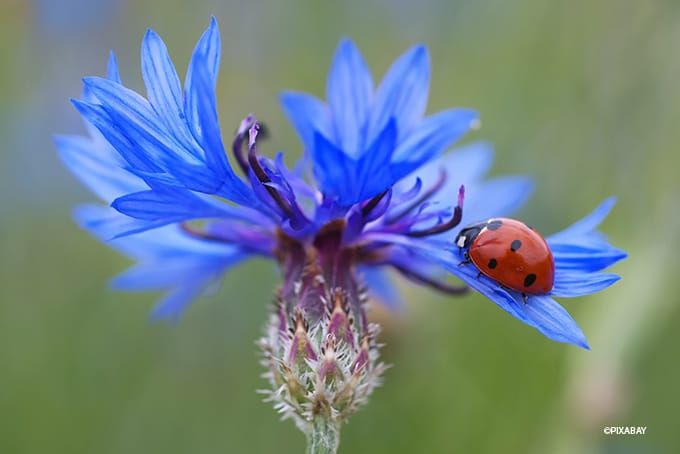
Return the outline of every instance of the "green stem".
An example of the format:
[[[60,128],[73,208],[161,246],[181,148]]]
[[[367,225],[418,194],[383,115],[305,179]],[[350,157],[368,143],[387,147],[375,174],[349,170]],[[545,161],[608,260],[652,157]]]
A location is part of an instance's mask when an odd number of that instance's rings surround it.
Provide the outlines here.
[[[322,417],[316,417],[313,422],[310,430],[307,436],[307,454],[336,454],[337,452],[340,440],[340,429],[339,424]]]

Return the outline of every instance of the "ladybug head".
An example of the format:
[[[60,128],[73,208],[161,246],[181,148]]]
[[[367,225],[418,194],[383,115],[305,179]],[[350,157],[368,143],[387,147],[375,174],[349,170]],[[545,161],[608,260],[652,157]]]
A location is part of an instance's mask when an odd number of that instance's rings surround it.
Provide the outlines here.
[[[460,248],[465,249],[470,247],[470,246],[482,230],[487,226],[488,222],[487,221],[479,223],[470,225],[462,229],[457,235],[455,240],[455,244]]]

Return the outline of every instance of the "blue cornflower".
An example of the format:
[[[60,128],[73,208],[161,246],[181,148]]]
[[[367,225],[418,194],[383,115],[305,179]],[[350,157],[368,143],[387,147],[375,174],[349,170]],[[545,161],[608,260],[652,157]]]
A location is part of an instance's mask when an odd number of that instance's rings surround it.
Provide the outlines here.
[[[584,337],[569,315],[547,295],[530,297],[526,303],[465,265],[452,242],[461,226],[472,221],[510,214],[524,202],[533,188],[529,178],[518,176],[483,179],[493,159],[490,145],[481,142],[443,153],[478,122],[475,111],[453,108],[424,118],[429,82],[429,58],[426,48],[418,45],[396,60],[376,90],[360,52],[348,39],[341,42],[334,57],[327,85],[327,104],[307,94],[285,93],[282,104],[304,145],[304,157],[292,170],[285,165],[281,152],[272,161],[258,153],[259,124],[251,114],[243,119],[230,148],[239,173],[230,165],[221,136],[214,94],[220,58],[220,34],[214,18],[193,51],[183,87],[161,37],[149,29],[142,43],[142,73],[148,94],[146,98],[122,85],[114,55],[110,57],[108,78],[85,77],[83,98],[72,102],[87,122],[91,137],[59,137],[57,143],[64,163],[109,206],[83,206],[75,212],[80,225],[139,263],[114,280],[115,287],[126,290],[165,290],[170,292],[154,309],[154,317],[177,318],[189,301],[233,266],[255,256],[275,260],[282,270],[283,284],[277,295],[277,316],[280,330],[308,331],[310,325],[339,311],[352,318],[359,334],[346,342],[357,347],[370,331],[364,307],[364,287],[392,306],[398,300],[385,271],[392,270],[411,280],[453,295],[468,290],[445,282],[447,270],[550,338],[586,346]],[[554,296],[576,296],[600,290],[614,282],[615,276],[596,273],[624,256],[592,230],[610,207],[609,203],[570,229],[549,238],[557,269]],[[310,361],[321,357],[297,336],[295,343]],[[342,320],[332,317],[326,330],[342,339]],[[311,167],[313,179],[304,174]]]
[[[327,104],[306,94],[284,93],[282,103],[304,146],[303,159],[290,170],[279,152],[273,160],[258,153],[259,124],[251,114],[240,123],[230,148],[238,172],[231,166],[222,139],[217,114],[215,92],[220,56],[220,36],[214,18],[193,51],[183,87],[161,37],[149,29],[142,43],[142,72],[147,98],[122,85],[114,55],[110,55],[108,78],[85,77],[83,98],[72,102],[86,121],[90,137],[58,137],[57,144],[64,163],[107,205],[88,205],[75,210],[80,225],[139,263],[114,279],[115,287],[126,290],[162,290],[168,293],[153,310],[153,317],[176,319],[188,303],[233,266],[255,256],[276,261],[283,277],[261,347],[271,387],[268,394],[276,409],[291,419],[307,434],[310,451],[336,452],[341,424],[364,403],[380,381],[385,365],[379,361],[378,326],[369,322],[366,312],[367,291],[393,307],[399,299],[390,280],[390,270],[412,281],[455,296],[474,288],[516,317],[552,339],[588,347],[578,326],[552,296],[577,296],[601,290],[619,278],[599,272],[625,256],[594,230],[614,203],[609,200],[583,221],[547,239],[555,260],[555,282],[550,295],[533,295],[526,298],[483,276],[462,255],[454,240],[463,224],[511,213],[528,198],[533,182],[521,176],[484,179],[493,157],[489,145],[481,142],[443,153],[478,122],[475,111],[454,108],[424,118],[429,82],[429,57],[422,45],[409,50],[394,63],[377,89],[359,51],[348,39],[341,42],[333,60],[327,86]],[[457,287],[446,282],[448,271],[466,284]]]

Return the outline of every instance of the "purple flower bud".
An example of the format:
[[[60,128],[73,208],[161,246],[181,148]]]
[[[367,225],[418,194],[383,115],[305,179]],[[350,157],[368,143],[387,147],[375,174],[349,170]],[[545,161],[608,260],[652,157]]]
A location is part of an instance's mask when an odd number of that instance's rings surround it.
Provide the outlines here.
[[[284,277],[283,285],[277,294],[277,303],[266,330],[267,335],[258,343],[263,351],[271,388],[267,393],[276,408],[286,416],[293,418],[307,432],[313,423],[320,418],[338,426],[367,401],[368,396],[380,383],[380,377],[386,366],[378,361],[377,326],[368,323],[365,310],[366,298],[356,270],[358,257],[355,247],[345,245],[342,240],[347,223],[334,221],[321,228],[313,240],[308,242],[300,241],[280,232],[276,254]]]

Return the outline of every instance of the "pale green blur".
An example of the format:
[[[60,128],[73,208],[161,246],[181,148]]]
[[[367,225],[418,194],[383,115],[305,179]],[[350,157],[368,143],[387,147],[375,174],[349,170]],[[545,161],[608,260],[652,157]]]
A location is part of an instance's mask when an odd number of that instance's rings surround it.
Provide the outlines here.
[[[615,245],[630,251],[630,258],[613,269],[624,277],[615,287],[596,296],[563,302],[589,336],[591,352],[548,341],[478,295],[455,300],[403,285],[410,306],[399,316],[373,311],[384,324],[385,357],[393,366],[369,405],[343,429],[341,453],[659,453],[680,451],[678,416],[680,372],[677,350],[680,338],[679,264],[680,196],[680,5],[672,1],[393,1],[381,0],[251,2],[4,0],[0,3],[0,388],[0,453],[296,453],[304,450],[304,438],[289,421],[283,423],[254,390],[264,386],[255,346],[278,278],[270,264],[254,262],[230,274],[217,294],[197,301],[177,326],[149,324],[147,314],[158,294],[122,294],[110,292],[106,281],[130,263],[77,228],[69,217],[73,204],[96,200],[60,165],[50,137],[56,133],[81,133],[85,130],[67,99],[79,96],[81,76],[103,73],[109,48],[117,50],[125,83],[142,91],[138,45],[148,25],[164,36],[178,67],[184,68],[194,44],[214,13],[220,21],[224,46],[218,99],[222,126],[227,137],[245,114],[254,111],[270,127],[272,139],[262,145],[266,154],[281,149],[298,156],[299,144],[277,105],[277,94],[286,87],[323,95],[331,54],[342,35],[356,40],[377,77],[411,43],[426,42],[433,60],[430,112],[454,105],[480,110],[483,127],[468,138],[493,140],[498,152],[492,174],[525,173],[536,176],[537,192],[519,215],[547,234],[585,215],[607,196],[618,195],[619,203],[603,227]],[[647,425],[645,437],[604,436],[604,425]]]

